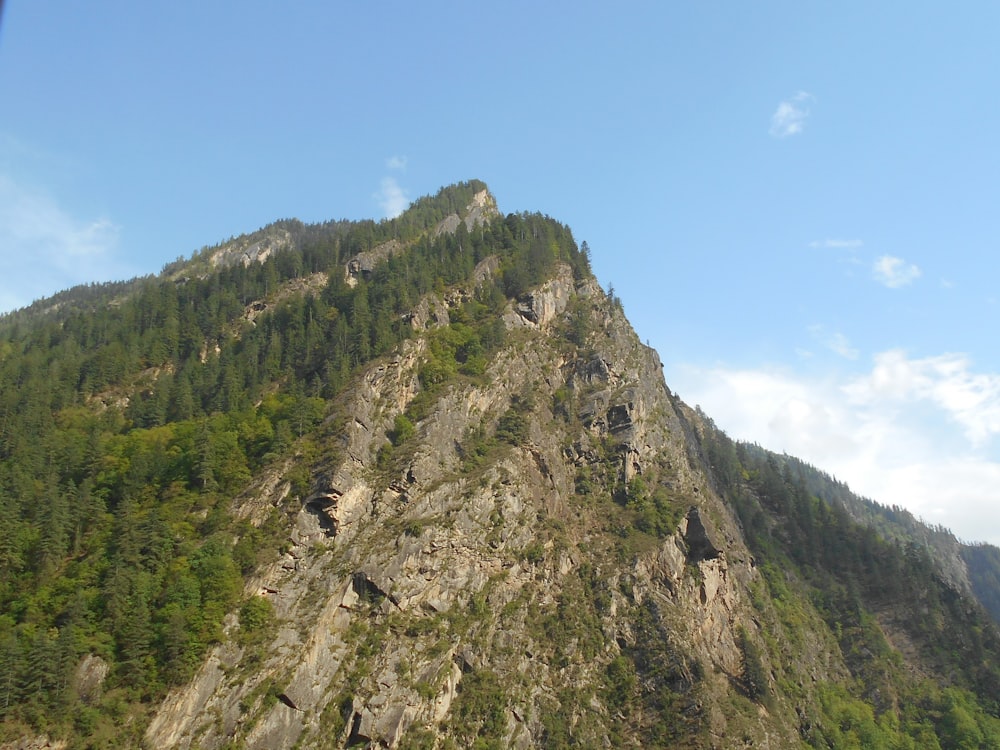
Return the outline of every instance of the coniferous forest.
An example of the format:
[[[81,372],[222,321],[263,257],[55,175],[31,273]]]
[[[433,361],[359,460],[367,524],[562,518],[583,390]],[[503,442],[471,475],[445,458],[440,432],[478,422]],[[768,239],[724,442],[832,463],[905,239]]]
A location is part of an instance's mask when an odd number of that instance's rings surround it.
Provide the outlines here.
[[[470,230],[465,224],[434,237],[429,231],[486,187],[473,180],[419,201],[400,220],[307,226],[292,220],[270,226],[290,232],[294,244],[261,264],[236,264],[199,275],[213,249],[167,267],[161,276],[71,291],[0,319],[0,716],[7,735],[24,728],[70,732],[83,738],[117,737],[112,727],[192,674],[210,644],[219,640],[224,616],[239,606],[244,576],[279,550],[285,522],[278,515],[261,528],[231,518],[228,505],[256,472],[298,458],[289,478],[300,493],[306,490],[308,461],[328,446],[319,437],[336,432],[336,416],[326,408],[363,364],[383,354],[412,333],[408,315],[424,294],[468,279],[479,260],[497,254],[504,269],[453,317],[446,363],[427,363],[428,384],[461,367],[471,372],[481,357],[501,344],[504,334],[496,315],[506,302],[545,278],[556,261],[569,262],[580,276],[590,272],[568,228],[538,214],[511,214]],[[390,240],[411,243],[407,252],[390,258],[352,286],[345,280],[345,261]],[[98,654],[111,669],[101,699],[76,694],[74,671],[85,654]],[[309,279],[309,292],[283,296],[280,291]],[[247,320],[249,304],[267,302],[267,313]]]

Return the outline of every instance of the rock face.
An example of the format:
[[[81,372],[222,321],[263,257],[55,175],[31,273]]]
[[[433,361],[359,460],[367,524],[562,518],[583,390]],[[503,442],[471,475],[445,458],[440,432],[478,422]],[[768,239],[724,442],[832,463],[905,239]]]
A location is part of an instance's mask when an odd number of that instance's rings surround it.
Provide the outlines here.
[[[367,278],[378,264],[403,251],[406,247],[396,239],[380,244],[370,250],[359,253],[349,260],[346,266],[346,278],[352,285],[356,283],[358,278]]]
[[[563,265],[556,276],[538,289],[522,295],[517,301],[504,315],[504,322],[508,328],[529,327],[537,329],[546,327],[565,311],[570,299],[574,296],[576,290],[571,270]]]
[[[468,230],[485,223],[499,214],[495,198],[485,189],[476,193],[462,214],[456,213],[451,214],[441,221],[432,233],[434,237],[444,234],[453,234],[463,222]],[[348,284],[354,286],[360,278],[368,278],[377,265],[406,250],[406,245],[397,240],[390,240],[353,256],[345,265],[345,277]]]
[[[291,246],[293,241],[290,233],[286,230],[273,227],[228,243],[211,254],[209,258],[210,265],[214,268],[231,266],[237,264],[248,266],[254,263],[263,263],[275,253]]]
[[[6,743],[0,744],[0,750],[64,750],[67,746],[66,741],[56,740],[51,740],[45,735],[37,737],[24,738],[11,743]]]
[[[147,746],[159,748],[426,747],[465,746],[481,735],[513,748],[552,746],[566,732],[588,747],[638,745],[657,729],[669,694],[675,738],[695,746],[735,747],[723,737],[741,737],[739,745],[779,748],[798,745],[797,720],[790,706],[755,707],[738,694],[744,659],[739,633],[759,641],[761,625],[749,603],[758,575],[731,510],[714,494],[695,447],[695,416],[665,387],[657,354],[640,343],[622,314],[593,281],[577,284],[569,267],[560,267],[550,280],[509,306],[503,316],[509,337],[482,377],[454,379],[415,420],[415,435],[394,447],[387,436],[421,391],[419,372],[427,350],[426,338],[416,337],[370,367],[350,390],[331,457],[314,465],[312,489],[299,499],[273,477],[244,498],[236,512],[258,523],[272,505],[289,509],[292,520],[285,556],[260,573],[246,593],[269,598],[277,624],[263,635],[243,636],[236,621],[189,684],[173,692],[158,709],[146,733]],[[417,332],[444,325],[460,294],[422,300],[411,317]],[[842,671],[842,665],[812,661],[813,680]],[[735,715],[725,706],[739,699],[743,708]],[[482,274],[496,272],[486,259]],[[658,532],[640,531],[648,521]]]
[[[474,195],[472,200],[465,210],[464,218],[457,213],[450,214],[439,224],[434,233],[434,237],[444,233],[455,233],[460,223],[465,223],[466,229],[471,231],[474,226],[484,224],[499,214],[495,198],[486,190],[481,190]]]
[[[110,670],[109,664],[103,659],[93,654],[88,654],[79,664],[74,675],[75,688],[78,695],[87,703],[94,703],[98,701],[102,692],[104,682]]]

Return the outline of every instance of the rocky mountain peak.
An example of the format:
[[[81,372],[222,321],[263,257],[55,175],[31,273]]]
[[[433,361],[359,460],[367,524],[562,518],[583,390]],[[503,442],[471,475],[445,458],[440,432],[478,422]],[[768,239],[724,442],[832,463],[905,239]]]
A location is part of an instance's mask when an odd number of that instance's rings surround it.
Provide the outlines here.
[[[442,189],[391,221],[310,225],[282,221],[175,270],[132,287],[112,305],[2,327],[0,430],[0,598],[0,741],[169,748],[229,748],[974,747],[999,743],[1000,633],[969,591],[990,590],[991,550],[977,549],[975,579],[960,553],[897,521],[802,462],[733,440],[666,387],[658,354],[638,340],[617,297],[603,292],[568,227],[538,213],[500,215],[486,185],[473,181]]]
[[[464,224],[467,231],[471,231],[474,227],[483,225],[500,215],[496,201],[488,189],[484,187],[473,194],[471,199],[464,209],[450,213],[438,222],[431,232],[431,236],[435,238],[443,234],[455,234],[460,224]],[[374,247],[356,254],[349,259],[345,266],[345,274],[348,284],[353,286],[359,278],[368,278],[377,265],[406,250],[407,243],[394,238]]]

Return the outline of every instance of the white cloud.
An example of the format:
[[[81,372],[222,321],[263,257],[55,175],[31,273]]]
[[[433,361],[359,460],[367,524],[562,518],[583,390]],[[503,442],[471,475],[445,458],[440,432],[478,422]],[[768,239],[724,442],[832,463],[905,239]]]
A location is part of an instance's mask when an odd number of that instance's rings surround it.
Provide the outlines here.
[[[963,354],[947,354],[919,359],[909,359],[902,350],[890,350],[876,355],[872,373],[845,386],[844,391],[853,402],[863,406],[875,404],[910,404],[924,402],[931,404],[963,429],[966,439],[975,447],[983,446],[993,435],[1000,434],[1000,374],[972,372],[970,360]]]
[[[799,134],[803,131],[806,120],[810,113],[807,104],[814,99],[812,95],[801,90],[789,99],[781,102],[772,116],[769,132],[773,137],[782,138]]]
[[[408,163],[408,157],[404,156],[393,155],[386,160],[386,168],[393,170],[405,170]]]
[[[0,175],[0,279],[0,310],[9,310],[29,304],[34,300],[80,283],[120,279],[135,275],[115,255],[121,229],[107,218],[80,220],[72,216],[47,194],[26,188],[4,175]]]
[[[859,239],[828,239],[822,240],[817,240],[809,243],[809,247],[814,248],[837,249],[854,249],[862,247],[864,243]]]
[[[902,259],[894,256],[884,255],[875,260],[872,269],[874,279],[889,288],[898,288],[908,285],[918,278],[922,273],[919,267],[908,263]]]
[[[854,491],[887,505],[900,505],[928,521],[949,527],[962,539],[1000,544],[1000,460],[995,445],[1000,429],[1000,373],[976,373],[964,355],[948,354],[914,360],[894,349],[877,355],[870,371],[860,376],[812,378],[780,370],[682,367],[671,373],[669,382],[688,403],[697,404],[734,438],[756,442],[767,448],[797,456],[847,482]]]
[[[380,190],[374,196],[378,202],[385,218],[394,218],[400,215],[410,204],[410,200],[403,189],[393,177],[384,177],[381,182]]]

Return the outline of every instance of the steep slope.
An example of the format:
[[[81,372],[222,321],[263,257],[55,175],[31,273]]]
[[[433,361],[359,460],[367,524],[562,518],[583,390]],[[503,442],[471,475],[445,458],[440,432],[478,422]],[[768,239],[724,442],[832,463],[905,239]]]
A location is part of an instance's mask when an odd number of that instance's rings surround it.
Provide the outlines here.
[[[999,739],[1000,636],[974,598],[972,569],[896,527],[878,526],[796,461],[734,442],[667,389],[656,352],[640,344],[617,299],[602,292],[568,229],[539,214],[500,215],[484,185],[473,180],[422,200],[394,222],[280,223],[201,253],[132,288],[108,308],[8,321],[0,359],[0,582],[0,726],[7,740],[47,732],[74,746],[214,748],[437,747],[987,747]]]
[[[919,520],[904,508],[883,506],[869,499],[857,496],[843,483],[837,481],[824,472],[790,456],[773,456],[780,466],[788,466],[788,474],[804,485],[809,493],[831,505],[841,506],[854,520],[875,530],[880,535],[903,544],[916,543],[925,548],[938,565],[941,573],[952,585],[978,598],[996,622],[1000,622],[1000,558],[994,552],[997,548],[987,545],[971,545],[959,541],[951,531],[939,525],[931,526]],[[758,448],[748,446],[748,450],[766,454]]]
[[[641,345],[616,306],[590,281],[577,287],[565,266],[555,278],[508,306],[502,317],[513,336],[480,378],[454,379],[414,409],[429,346],[416,342],[367,373],[346,404],[339,461],[314,465],[315,483],[297,515],[294,547],[256,582],[259,594],[273,600],[279,624],[253,651],[254,669],[245,672],[240,649],[221,647],[188,688],[175,694],[152,723],[147,738],[154,746],[210,746],[228,740],[247,747],[466,744],[503,747],[594,745],[778,747],[846,741],[852,736],[920,736],[928,727],[880,728],[876,721],[917,693],[928,703],[955,701],[905,677],[890,638],[902,643],[912,668],[931,675],[956,663],[927,652],[949,638],[941,627],[922,632],[877,583],[856,600],[804,565],[812,559],[771,548],[796,501],[768,519],[746,547],[740,514],[803,486],[729,483],[722,471],[709,474],[700,443],[726,440],[672,397],[663,382],[656,353]],[[837,521],[839,555],[873,541],[844,516]],[[971,610],[946,613],[955,636],[991,627]],[[956,594],[923,559],[925,597]],[[996,668],[960,684],[988,692]],[[450,294],[456,312],[474,290],[458,288]],[[996,638],[989,634],[976,648],[997,655]],[[879,615],[873,620],[849,616],[858,605]],[[881,563],[902,559],[886,544]],[[769,556],[762,576],[754,555]],[[259,496],[240,512],[254,514]]]
[[[688,457],[689,429],[662,381],[657,355],[640,344],[621,315],[590,280],[578,287],[566,266],[502,315],[511,335],[481,376],[448,381],[418,410],[413,409],[429,339],[415,341],[365,373],[346,400],[339,460],[314,464],[315,481],[296,516],[291,549],[255,582],[257,592],[272,601],[278,623],[253,652],[254,669],[244,669],[245,649],[220,645],[191,686],[174,694],[150,726],[147,740],[154,746],[209,746],[233,739],[250,747],[318,746],[370,742],[396,745],[403,737],[444,733],[460,744],[474,739],[524,747],[573,739],[590,744],[700,736],[704,727],[724,732],[730,720],[702,697],[729,693],[742,674],[741,623],[752,623],[746,594],[756,575],[733,519]],[[572,301],[583,347],[567,344],[564,314]],[[277,498],[268,494],[252,496],[237,511],[253,516]],[[794,736],[772,721],[765,732],[783,746]],[[683,704],[690,718],[672,725],[672,703]],[[407,438],[389,441],[401,420],[414,426]],[[636,680],[652,680],[657,697],[643,697]],[[636,530],[636,523],[664,530],[663,539]],[[474,289],[457,289],[449,296],[456,301],[472,297]],[[757,726],[756,709],[746,703],[747,721]],[[617,717],[627,707],[629,725]]]
[[[991,615],[995,621],[1000,622],[1000,550],[989,544],[977,544],[975,545],[961,545],[960,553],[966,569],[970,587],[976,597]]]

